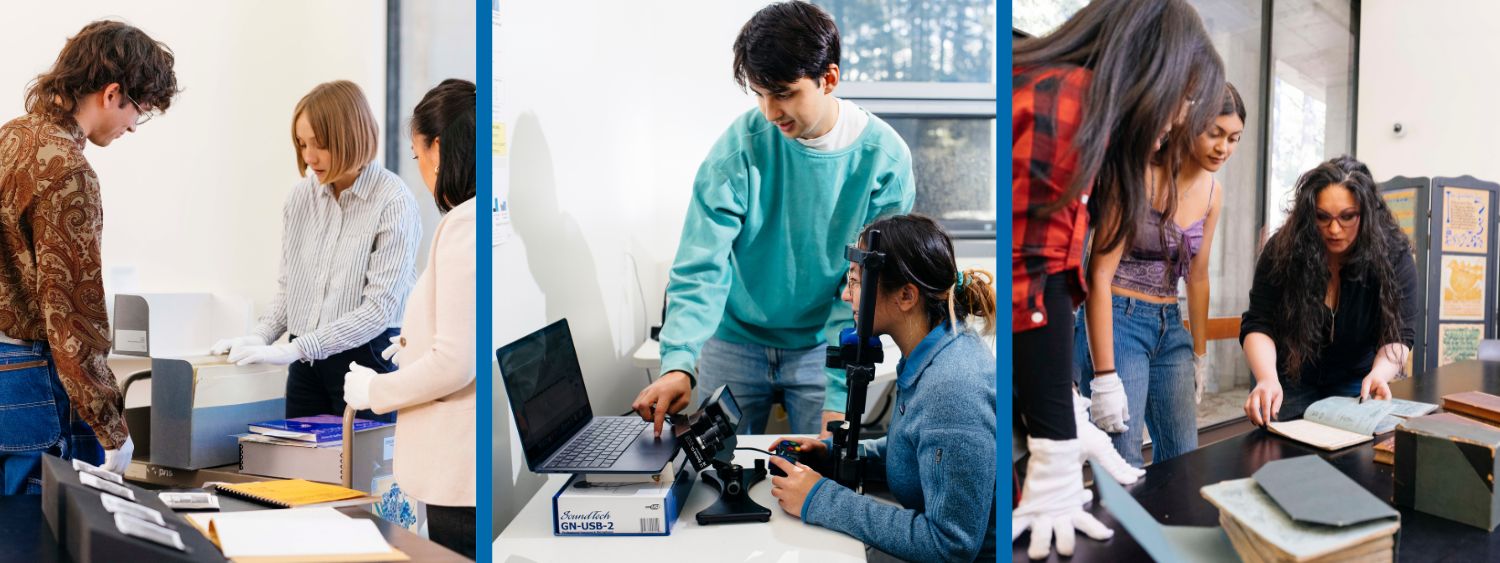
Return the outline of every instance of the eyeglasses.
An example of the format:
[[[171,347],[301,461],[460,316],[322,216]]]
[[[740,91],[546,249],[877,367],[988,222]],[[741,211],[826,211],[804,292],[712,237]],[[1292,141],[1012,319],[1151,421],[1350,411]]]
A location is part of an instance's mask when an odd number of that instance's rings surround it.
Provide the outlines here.
[[[1351,211],[1347,211],[1335,217],[1320,211],[1316,213],[1315,217],[1317,224],[1321,228],[1327,228],[1336,220],[1341,228],[1348,229],[1357,225],[1360,218],[1359,212],[1356,209]]]
[[[122,90],[122,93],[138,112],[138,116],[134,125],[138,127],[151,120],[157,113],[154,109],[149,111],[143,110],[139,104],[127,93]]]

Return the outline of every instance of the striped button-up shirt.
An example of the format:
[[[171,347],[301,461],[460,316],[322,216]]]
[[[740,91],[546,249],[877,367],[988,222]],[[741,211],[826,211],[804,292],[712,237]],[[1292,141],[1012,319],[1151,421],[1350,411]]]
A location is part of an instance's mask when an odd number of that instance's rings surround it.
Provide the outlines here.
[[[263,314],[254,333],[271,343],[288,331],[298,337],[294,342],[307,360],[319,360],[367,343],[389,327],[399,326],[408,293],[416,280],[415,262],[422,229],[414,196],[397,175],[373,163],[366,166],[354,183],[335,198],[331,185],[320,184],[311,173],[294,187],[284,203],[282,253],[278,291],[268,311]]]

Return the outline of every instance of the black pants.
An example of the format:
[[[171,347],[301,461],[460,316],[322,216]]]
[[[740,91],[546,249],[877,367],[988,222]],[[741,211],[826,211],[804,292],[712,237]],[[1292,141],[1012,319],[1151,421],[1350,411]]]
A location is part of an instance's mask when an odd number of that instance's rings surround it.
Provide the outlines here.
[[[1070,271],[1046,277],[1044,289],[1044,307],[1049,321],[1045,326],[1013,334],[1013,411],[1022,419],[1015,422],[1017,428],[1025,428],[1028,436],[1053,440],[1071,440],[1077,437],[1073,401],[1074,321],[1071,297],[1066,279],[1077,274]]]
[[[395,371],[396,365],[381,358],[380,352],[390,345],[389,338],[399,334],[399,329],[389,328],[366,344],[311,362],[295,361],[289,366],[286,387],[285,417],[290,418],[328,414],[342,416],[346,405],[344,398],[344,375],[349,372],[349,363],[354,362],[380,373]],[[389,422],[395,422],[396,412],[378,416],[368,409],[356,412],[356,418]],[[295,340],[298,336],[292,335],[290,339]]]
[[[427,505],[428,534],[430,540],[470,559],[475,559],[476,517],[475,507],[454,507]]]

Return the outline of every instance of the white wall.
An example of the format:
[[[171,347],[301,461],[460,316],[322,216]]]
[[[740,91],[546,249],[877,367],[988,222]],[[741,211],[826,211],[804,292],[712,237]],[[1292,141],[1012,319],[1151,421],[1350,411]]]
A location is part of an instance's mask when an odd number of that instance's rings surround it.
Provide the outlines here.
[[[1467,174],[1490,181],[1500,181],[1500,160],[1496,152],[1500,113],[1496,93],[1500,91],[1500,73],[1494,61],[1500,60],[1500,35],[1495,34],[1494,23],[1500,20],[1500,3],[1473,0],[1462,2],[1408,2],[1397,0],[1367,0],[1362,4],[1357,127],[1357,153],[1380,181],[1396,176],[1456,176]],[[1395,122],[1402,123],[1407,134],[1397,138],[1391,131]]]
[[[433,199],[429,196],[409,147],[409,122],[412,111],[424,95],[444,79],[457,78],[472,81],[476,80],[475,10],[472,2],[464,0],[406,0],[401,3],[400,25],[400,89],[398,107],[401,121],[389,129],[398,139],[398,148],[392,158],[400,160],[396,163],[399,175],[416,194],[424,228],[418,268],[425,268],[431,237],[441,217]],[[371,7],[380,3],[366,1]]]
[[[274,294],[279,251],[281,208],[284,197],[298,177],[290,141],[290,114],[297,100],[317,83],[340,78],[357,82],[377,109],[384,104],[384,5],[348,0],[304,4],[299,2],[213,3],[165,0],[151,3],[78,2],[40,17],[4,18],[0,23],[0,48],[8,54],[0,60],[0,114],[8,118],[22,113],[25,87],[33,77],[49,68],[66,39],[90,21],[103,18],[124,19],[172,48],[176,57],[175,72],[182,91],[168,112],[104,148],[89,146],[84,152],[100,176],[105,214],[103,253],[106,289],[117,291],[198,291],[232,293],[251,297],[261,309]]]
[[[264,309],[275,292],[280,249],[282,202],[298,176],[290,140],[290,115],[298,99],[317,84],[336,79],[352,80],[363,89],[381,125],[381,133],[399,135],[403,142],[395,158],[407,158],[405,123],[385,124],[385,3],[364,0],[217,2],[178,0],[127,3],[86,0],[34,17],[0,18],[0,121],[22,114],[25,87],[38,74],[49,69],[66,39],[90,21],[113,17],[135,25],[174,50],[177,81],[182,91],[167,112],[105,148],[90,146],[84,152],[101,179],[105,219],[103,255],[106,290],[153,292],[194,291],[243,295],[254,300],[257,311]],[[473,8],[460,0],[421,3],[425,12],[408,15],[404,52],[409,59],[401,108],[408,112],[423,92],[445,76],[474,77]],[[404,176],[422,208],[426,234],[419,251],[424,256],[438,215],[413,165],[404,163]]]
[[[642,3],[599,2],[583,10],[572,4],[534,0],[512,0],[502,3],[501,28],[495,35],[497,92],[509,135],[510,205],[516,237],[495,249],[494,345],[498,347],[560,318],[569,318],[592,403],[603,414],[620,414],[647,383],[644,371],[630,366],[629,353],[648,337],[648,326],[660,322],[661,295],[677,244],[696,168],[733,117],[753,107],[753,99],[738,89],[731,76],[731,47],[738,30],[765,1],[700,2],[655,0]],[[527,472],[514,437],[502,382],[495,376],[495,522],[500,530],[539,487],[542,480]]]

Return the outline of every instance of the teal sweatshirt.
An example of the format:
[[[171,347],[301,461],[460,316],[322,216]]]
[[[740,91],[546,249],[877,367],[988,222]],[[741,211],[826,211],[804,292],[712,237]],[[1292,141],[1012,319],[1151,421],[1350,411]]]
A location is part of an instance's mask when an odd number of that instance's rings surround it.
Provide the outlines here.
[[[729,342],[785,349],[804,349],[837,340],[837,331],[852,324],[851,308],[839,298],[848,264],[843,253],[864,226],[880,216],[910,212],[915,195],[909,148],[890,126],[873,115],[855,143],[839,151],[815,151],[785,136],[755,108],[737,118],[716,143],[698,170],[682,236],[667,287],[667,314],[660,334],[662,374],[676,369],[695,374],[700,349],[712,335]],[[829,370],[824,409],[843,412],[848,390],[842,371]]]

